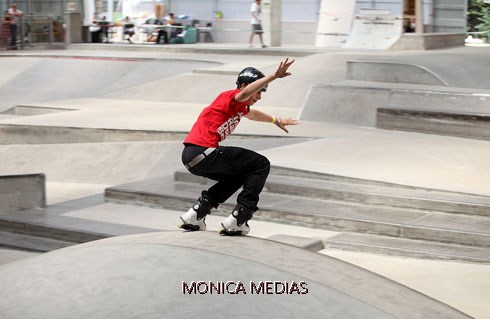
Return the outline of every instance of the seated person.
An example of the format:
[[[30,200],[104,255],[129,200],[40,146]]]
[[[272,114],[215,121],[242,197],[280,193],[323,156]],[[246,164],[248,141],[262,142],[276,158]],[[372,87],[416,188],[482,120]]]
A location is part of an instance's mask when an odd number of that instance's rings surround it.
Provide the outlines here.
[[[164,29],[159,29],[157,34],[156,43],[159,44],[168,44],[169,42],[168,34],[166,30],[166,29],[162,28]]]
[[[175,22],[175,15],[172,13],[170,13],[166,23],[168,25],[173,25]]]
[[[127,39],[129,43],[132,43],[131,38],[135,33],[134,26],[134,24],[130,21],[129,17],[127,17],[123,19],[123,32],[124,36],[127,35],[128,37]]]
[[[175,23],[172,25],[177,27],[176,28],[172,28],[171,33],[171,38],[175,38],[176,37],[184,31],[183,25],[180,23]]]
[[[151,37],[147,40],[150,42],[156,42],[156,44],[167,44],[171,41],[169,41],[168,32],[166,28],[162,28],[158,30],[156,34],[152,33]],[[175,25],[175,17],[173,13],[170,13],[168,18],[166,21],[165,25]],[[173,32],[173,31],[174,30],[170,31]]]

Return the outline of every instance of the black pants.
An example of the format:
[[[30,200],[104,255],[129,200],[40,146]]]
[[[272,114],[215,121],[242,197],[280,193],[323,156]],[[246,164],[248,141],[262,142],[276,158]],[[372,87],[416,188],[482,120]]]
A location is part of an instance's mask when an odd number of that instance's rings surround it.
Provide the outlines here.
[[[156,43],[159,44],[167,44],[169,43],[168,34],[166,30],[158,30],[157,41]]]
[[[202,196],[208,199],[211,203],[216,204],[223,203],[242,187],[244,189],[238,194],[237,203],[254,212],[258,209],[257,205],[259,200],[259,196],[264,186],[270,170],[270,163],[268,159],[262,155],[250,150],[238,147],[220,146],[197,165],[189,169],[191,173],[199,176],[203,176],[218,182],[207,190],[203,191]]]

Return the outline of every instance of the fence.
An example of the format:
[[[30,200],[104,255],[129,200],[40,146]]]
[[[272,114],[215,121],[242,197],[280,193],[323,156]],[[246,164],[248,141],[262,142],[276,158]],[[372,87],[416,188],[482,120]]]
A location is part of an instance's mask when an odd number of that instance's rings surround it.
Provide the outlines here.
[[[46,46],[49,48],[53,46],[57,43],[64,43],[65,32],[63,26],[63,21],[59,19],[55,19],[50,15],[26,15],[21,17],[17,27],[17,39],[16,48],[23,49],[27,47],[42,46]],[[11,48],[10,43],[10,25],[4,23],[1,28],[0,41],[2,50]]]

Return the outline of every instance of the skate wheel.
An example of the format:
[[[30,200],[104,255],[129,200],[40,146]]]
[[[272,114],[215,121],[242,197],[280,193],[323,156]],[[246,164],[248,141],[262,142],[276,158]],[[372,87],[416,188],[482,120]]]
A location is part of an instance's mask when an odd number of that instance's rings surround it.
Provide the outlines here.
[[[200,226],[196,225],[188,224],[183,221],[182,222],[179,226],[179,228],[189,231],[198,231],[200,230]]]
[[[199,231],[200,229],[200,227],[196,225],[187,224],[183,224],[179,227],[185,230],[192,231]]]
[[[232,231],[226,230],[222,225],[218,231],[218,232],[220,235],[229,236],[238,236],[242,235],[242,231]]]

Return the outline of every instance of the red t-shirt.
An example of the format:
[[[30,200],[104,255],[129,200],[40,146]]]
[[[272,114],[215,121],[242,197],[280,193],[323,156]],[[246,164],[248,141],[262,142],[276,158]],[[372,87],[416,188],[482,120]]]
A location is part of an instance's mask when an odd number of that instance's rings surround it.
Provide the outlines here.
[[[222,92],[211,104],[202,111],[193,127],[183,142],[201,146],[216,148],[226,137],[232,133],[239,123],[242,116],[248,114],[249,111],[247,105],[249,101],[239,102],[235,101],[235,96],[241,91],[238,89]]]

